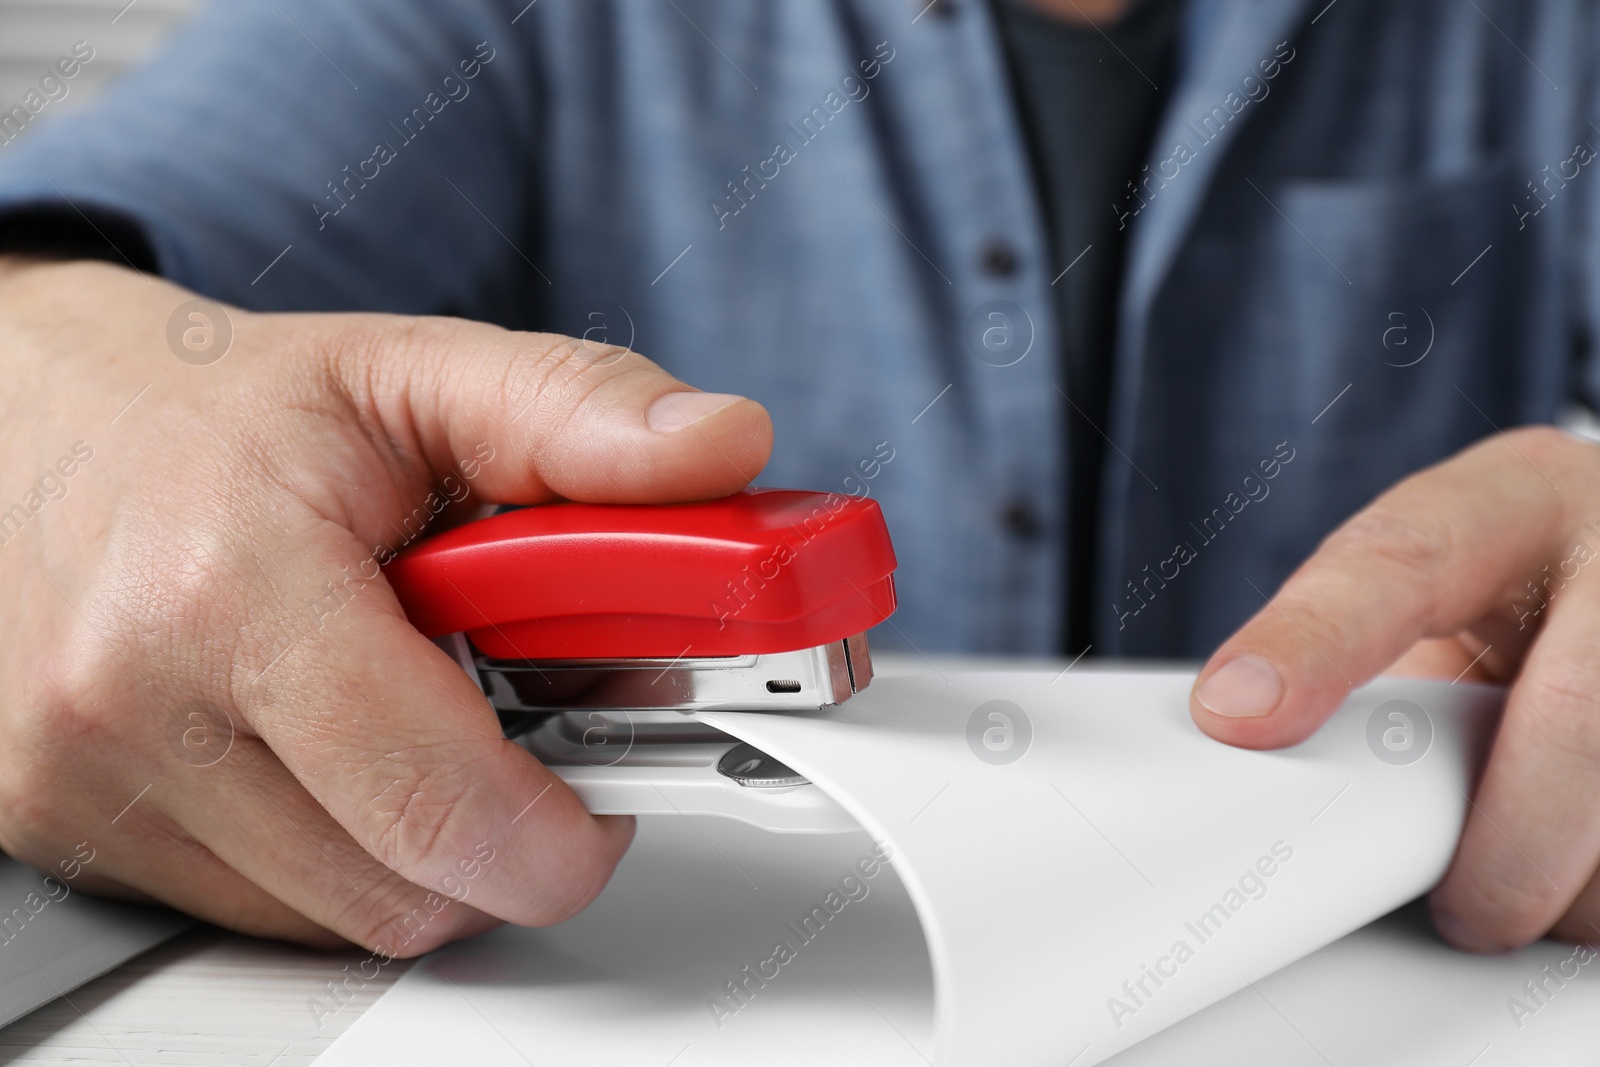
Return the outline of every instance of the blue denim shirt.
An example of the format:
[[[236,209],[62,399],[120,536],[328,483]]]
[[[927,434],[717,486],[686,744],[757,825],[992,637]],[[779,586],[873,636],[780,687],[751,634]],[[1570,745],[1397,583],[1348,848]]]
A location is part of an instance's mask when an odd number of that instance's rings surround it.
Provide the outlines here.
[[[1045,653],[1058,649],[1063,605],[1063,402],[1045,230],[990,11],[974,0],[670,0],[226,0],[186,29],[159,60],[89,111],[28,129],[0,148],[0,210],[38,203],[118,210],[143,223],[165,275],[201,292],[259,310],[371,309],[460,315],[629,343],[698,387],[749,394],[772,411],[778,436],[763,483],[870,494],[884,505],[900,557],[901,612],[879,640],[933,650]],[[1333,526],[1392,482],[1504,426],[1551,419],[1596,384],[1589,348],[1595,309],[1595,6],[1587,0],[1192,0],[1166,114],[1142,179],[1111,210],[1129,226],[1094,590],[1096,654],[1200,656],[1252,611]],[[1017,270],[987,271],[984,250],[1000,241],[1016,252]],[[1018,502],[1035,509],[1042,533],[1003,519]]]

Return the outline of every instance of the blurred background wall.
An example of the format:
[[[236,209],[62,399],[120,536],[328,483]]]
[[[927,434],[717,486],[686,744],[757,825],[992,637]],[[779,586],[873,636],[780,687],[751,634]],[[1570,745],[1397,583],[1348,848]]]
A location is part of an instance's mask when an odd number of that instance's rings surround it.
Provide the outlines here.
[[[0,0],[0,111],[10,109],[77,41],[87,41],[95,49],[95,58],[70,85],[69,96],[43,109],[40,120],[85,102],[128,67],[145,57],[200,1],[195,0],[95,0]]]

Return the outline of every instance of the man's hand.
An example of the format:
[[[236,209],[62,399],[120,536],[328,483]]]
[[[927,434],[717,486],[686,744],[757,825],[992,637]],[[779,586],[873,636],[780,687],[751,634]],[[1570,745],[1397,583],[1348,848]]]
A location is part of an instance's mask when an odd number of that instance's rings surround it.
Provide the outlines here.
[[[545,925],[574,914],[598,893],[633,834],[631,819],[591,817],[562,782],[502,735],[493,711],[459,666],[409,625],[377,567],[423,529],[486,502],[669,502],[714,497],[743,488],[767,461],[772,433],[765,411],[742,397],[694,392],[639,355],[558,336],[514,333],[463,321],[364,315],[258,315],[227,308],[232,347],[209,366],[184,351],[218,343],[207,321],[175,314],[194,294],[116,267],[0,260],[0,838],[4,850],[94,891],[159,900],[235,930],[325,944],[345,939],[391,955],[412,955],[502,921]]]
[[[1587,943],[1600,934],[1600,574],[1600,447],[1553,428],[1535,428],[1498,435],[1397,485],[1333,533],[1263,609],[1216,652],[1200,675],[1190,702],[1196,723],[1215,738],[1252,749],[1294,745],[1315,731],[1356,687],[1382,672],[1512,683],[1504,716],[1450,871],[1430,898],[1437,927],[1447,940],[1469,950],[1491,952],[1515,948],[1548,932]]]

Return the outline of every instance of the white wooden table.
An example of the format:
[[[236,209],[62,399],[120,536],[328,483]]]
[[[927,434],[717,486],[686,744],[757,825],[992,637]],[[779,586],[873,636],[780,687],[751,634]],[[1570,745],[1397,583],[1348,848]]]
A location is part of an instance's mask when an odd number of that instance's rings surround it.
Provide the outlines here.
[[[307,1001],[326,994],[325,983],[345,977],[346,964],[353,969],[369,957],[367,951],[321,952],[251,938],[206,926],[183,935],[0,1030],[0,1067],[19,1065],[101,1064],[140,1067],[307,1067],[410,967],[409,961],[394,960],[335,1013],[317,1020]],[[1060,669],[1067,660],[1021,660],[943,655],[936,669],[944,671],[1015,668],[1020,665]],[[923,658],[914,654],[885,653],[874,656],[875,672],[882,677],[927,669]]]
[[[337,1011],[318,1020],[307,1001],[326,994],[325,984],[368,957],[366,951],[319,952],[202,927],[181,936],[0,1030],[0,1065],[154,1065],[187,1067],[306,1067],[410,966],[406,961],[393,961]]]

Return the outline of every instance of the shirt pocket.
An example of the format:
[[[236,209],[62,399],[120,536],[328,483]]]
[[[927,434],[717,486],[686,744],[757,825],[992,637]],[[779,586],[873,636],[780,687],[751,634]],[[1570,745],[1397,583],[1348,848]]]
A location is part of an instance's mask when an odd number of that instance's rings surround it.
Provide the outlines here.
[[[1535,270],[1537,244],[1565,221],[1553,211],[1518,221],[1518,184],[1507,167],[1494,165],[1447,177],[1288,182],[1280,186],[1277,201],[1282,223],[1271,236],[1270,259],[1278,264],[1288,335],[1298,369],[1293,378],[1293,403],[1327,434],[1342,430],[1379,434],[1405,420],[1422,427],[1472,423],[1477,437],[1492,430],[1484,418],[1513,419],[1519,386],[1512,367],[1540,326],[1553,321],[1560,293]],[[1440,408],[1465,409],[1447,417]],[[1323,410],[1348,387],[1337,405]]]
[[[1274,287],[1283,300],[1280,339],[1292,357],[1293,373],[1283,376],[1284,394],[1320,475],[1315,482],[1332,489],[1340,509],[1354,508],[1388,484],[1508,425],[1543,418],[1561,378],[1562,293],[1557,273],[1540,265],[1558,261],[1567,204],[1577,204],[1576,188],[1537,216],[1518,219],[1520,182],[1506,166],[1491,166],[1447,177],[1289,182],[1278,187],[1279,224],[1269,238],[1268,261],[1278,273]]]

